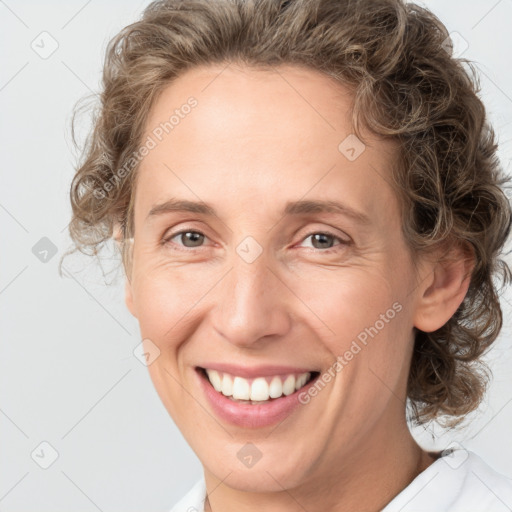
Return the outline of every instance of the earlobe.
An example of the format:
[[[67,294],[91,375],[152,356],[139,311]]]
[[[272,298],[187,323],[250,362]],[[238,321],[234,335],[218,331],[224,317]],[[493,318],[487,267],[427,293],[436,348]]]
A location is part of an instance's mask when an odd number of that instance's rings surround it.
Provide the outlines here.
[[[121,223],[116,221],[113,226],[112,234],[112,238],[119,244],[122,242],[123,236]]]
[[[128,309],[132,315],[136,318],[137,318],[136,312],[134,306],[133,297],[132,286],[130,282],[126,276],[125,281],[125,302]]]
[[[122,227],[119,222],[115,222],[113,228],[112,237],[115,241],[124,260],[126,255],[125,250],[129,251],[133,250],[131,243],[133,239],[124,240],[123,235]],[[135,310],[133,299],[132,285],[131,284],[129,275],[127,273],[131,272],[131,268],[127,268],[127,261],[122,261],[125,268],[125,303],[132,316],[137,317]],[[131,245],[126,247],[127,242]]]
[[[137,318],[132,281],[133,276],[131,263],[132,259],[133,243],[133,238],[123,241],[124,246],[122,249],[123,264],[125,271],[125,302],[127,307],[133,316]]]
[[[442,327],[454,314],[466,296],[469,287],[474,266],[474,256],[472,251],[459,245],[455,248],[452,248],[446,256],[441,258],[431,269],[421,288],[414,319],[414,326],[418,329],[425,332],[432,332]]]

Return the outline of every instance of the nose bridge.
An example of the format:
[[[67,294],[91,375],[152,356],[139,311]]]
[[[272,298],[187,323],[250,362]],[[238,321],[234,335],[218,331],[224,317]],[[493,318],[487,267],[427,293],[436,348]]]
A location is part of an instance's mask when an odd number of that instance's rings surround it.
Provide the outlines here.
[[[268,266],[268,259],[263,250],[255,256],[253,241],[248,240],[246,245],[242,242],[233,253],[231,259],[231,270],[222,285],[218,304],[216,308],[215,327],[222,336],[231,343],[243,346],[250,346],[265,336],[282,335],[290,328],[289,314],[287,307],[284,287]]]

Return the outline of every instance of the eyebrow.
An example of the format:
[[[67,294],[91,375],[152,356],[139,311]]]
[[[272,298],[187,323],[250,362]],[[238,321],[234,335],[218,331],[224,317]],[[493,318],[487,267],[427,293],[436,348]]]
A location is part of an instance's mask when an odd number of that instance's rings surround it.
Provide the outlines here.
[[[288,215],[297,215],[313,213],[333,213],[345,215],[362,224],[370,224],[370,218],[365,214],[341,203],[331,200],[301,200],[293,202],[287,202],[284,213]]]
[[[332,213],[341,214],[351,218],[361,224],[370,224],[370,219],[367,215],[348,206],[338,202],[330,200],[299,200],[286,203],[283,213],[286,215],[301,215],[313,213]],[[151,217],[177,211],[195,213],[210,216],[218,216],[214,208],[207,203],[200,201],[179,200],[172,198],[163,203],[157,204],[152,207],[147,217],[147,220]]]
[[[163,203],[154,205],[151,209],[147,217],[155,216],[175,211],[184,211],[194,213],[203,214],[209,216],[216,216],[214,208],[206,203],[184,200],[171,199]]]

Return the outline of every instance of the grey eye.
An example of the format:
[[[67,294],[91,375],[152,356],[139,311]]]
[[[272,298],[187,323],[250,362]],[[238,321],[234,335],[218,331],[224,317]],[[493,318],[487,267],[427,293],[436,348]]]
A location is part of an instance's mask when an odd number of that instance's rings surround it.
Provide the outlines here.
[[[177,234],[172,238],[179,237],[182,246],[188,247],[197,247],[202,245],[206,236],[201,233],[193,231],[185,231]]]
[[[324,233],[317,233],[310,235],[313,248],[321,249],[330,248],[334,246],[334,239],[337,238],[332,235]]]

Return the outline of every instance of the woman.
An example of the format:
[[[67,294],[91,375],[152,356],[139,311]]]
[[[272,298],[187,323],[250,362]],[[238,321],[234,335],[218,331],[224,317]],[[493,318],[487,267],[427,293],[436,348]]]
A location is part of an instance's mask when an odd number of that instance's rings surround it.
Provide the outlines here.
[[[173,510],[231,511],[235,510],[308,511],[506,510],[512,506],[512,485],[475,454],[463,450],[428,452],[415,443],[407,425],[437,420],[451,426],[460,423],[481,402],[487,381],[480,358],[498,336],[502,319],[496,286],[498,276],[507,280],[508,270],[498,258],[510,229],[510,206],[501,188],[505,181],[496,158],[496,144],[468,66],[451,56],[447,29],[428,10],[397,0],[218,0],[170,0],[150,4],[140,21],[124,29],[108,46],[99,114],[70,191],[74,217],[69,230],[79,249],[94,248],[113,237],[118,241],[126,273],[126,305],[139,322],[150,375],[163,404],[204,466],[204,477]]]

